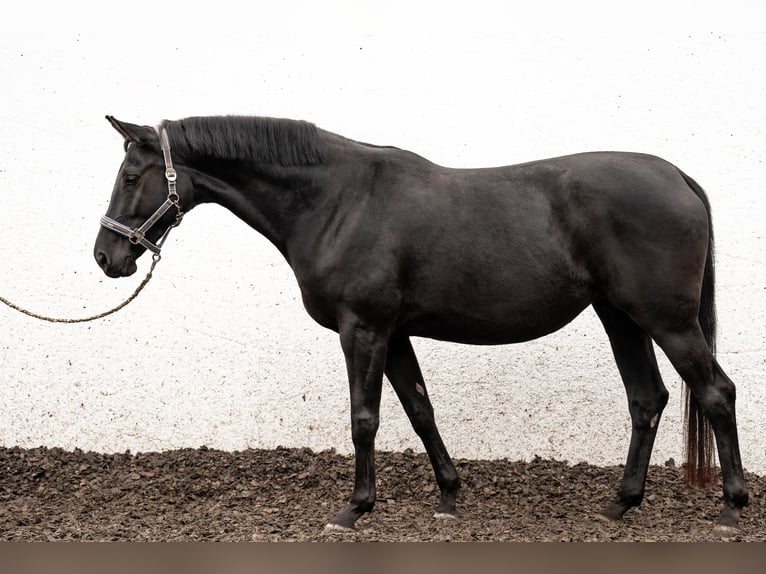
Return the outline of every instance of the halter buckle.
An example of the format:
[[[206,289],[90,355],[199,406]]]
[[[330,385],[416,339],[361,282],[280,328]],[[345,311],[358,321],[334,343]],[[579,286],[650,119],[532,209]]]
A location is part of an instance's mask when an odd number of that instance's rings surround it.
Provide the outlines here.
[[[140,244],[144,239],[144,233],[138,229],[134,229],[128,238],[131,243],[135,245]]]

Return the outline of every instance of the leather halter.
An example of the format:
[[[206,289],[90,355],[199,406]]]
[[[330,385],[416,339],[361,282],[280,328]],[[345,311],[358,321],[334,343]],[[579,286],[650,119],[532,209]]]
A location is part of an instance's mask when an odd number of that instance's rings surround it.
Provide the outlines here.
[[[165,175],[168,185],[168,195],[165,201],[141,226],[132,228],[105,215],[101,217],[100,222],[102,226],[128,238],[131,243],[140,245],[153,252],[153,258],[159,258],[161,248],[171,229],[179,225],[183,217],[176,188],[177,173],[173,166],[168,137],[164,127],[159,134],[165,165]],[[149,241],[145,235],[153,225],[162,218],[166,212],[174,207],[177,211],[175,222],[170,225],[156,243]]]

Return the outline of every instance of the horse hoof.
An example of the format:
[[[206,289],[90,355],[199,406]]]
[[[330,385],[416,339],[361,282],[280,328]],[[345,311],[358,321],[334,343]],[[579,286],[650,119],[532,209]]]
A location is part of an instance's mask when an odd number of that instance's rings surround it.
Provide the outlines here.
[[[354,532],[356,528],[353,528],[334,523],[328,523],[323,530],[323,534],[327,535],[333,532]]]
[[[434,513],[434,518],[439,519],[444,519],[457,520],[458,518],[457,513],[439,512],[438,511]]]
[[[720,524],[716,524],[713,529],[713,534],[722,538],[733,538],[738,536],[742,534],[742,530],[738,527],[734,526]]]
[[[602,521],[615,522],[620,522],[627,509],[622,505],[613,502],[608,504],[600,510],[596,516]]]
[[[603,523],[614,524],[620,522],[620,518],[616,518],[602,512],[595,513],[596,520]]]

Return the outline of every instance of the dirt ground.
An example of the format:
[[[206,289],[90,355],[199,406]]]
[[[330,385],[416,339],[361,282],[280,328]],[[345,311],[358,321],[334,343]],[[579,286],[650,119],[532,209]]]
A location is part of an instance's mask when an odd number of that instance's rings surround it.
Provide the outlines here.
[[[529,462],[456,460],[463,487],[458,498],[459,520],[432,518],[439,493],[425,454],[378,452],[378,504],[373,512],[359,520],[357,531],[323,533],[326,522],[345,505],[352,485],[353,459],[330,451],[315,453],[307,449],[250,450],[231,453],[200,448],[155,453],[109,454],[41,448],[34,449],[0,448],[0,540],[47,541],[62,540],[95,541],[716,541],[711,527],[720,509],[720,487],[710,490],[688,489],[683,485],[681,470],[671,463],[651,467],[643,506],[629,512],[621,523],[605,523],[596,518],[597,510],[612,497],[623,471],[620,467],[598,467],[539,459]],[[742,516],[743,533],[735,540],[766,541],[766,478],[747,474],[752,499]]]

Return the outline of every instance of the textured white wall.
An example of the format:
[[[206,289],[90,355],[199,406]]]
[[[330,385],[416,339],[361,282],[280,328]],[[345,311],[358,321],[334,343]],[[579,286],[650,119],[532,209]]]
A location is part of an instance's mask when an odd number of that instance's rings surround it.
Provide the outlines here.
[[[617,149],[653,152],[679,165],[709,191],[717,231],[720,361],[738,385],[738,412],[744,464],[750,470],[766,473],[766,449],[762,432],[766,361],[766,267],[764,259],[766,112],[766,35],[728,26],[727,33],[710,32],[688,17],[717,19],[701,2],[648,5],[642,14],[623,13],[612,4],[576,3],[576,9],[541,3],[519,12],[505,4],[407,2],[281,2],[269,7],[220,2],[207,12],[166,2],[132,2],[118,15],[109,4],[16,3],[0,20],[0,196],[0,294],[40,312],[69,316],[87,315],[115,304],[131,292],[140,278],[108,280],[95,265],[90,250],[122,156],[121,140],[102,118],[107,112],[127,121],[149,124],[190,115],[237,113],[301,118],[355,139],[409,148],[437,162],[455,167],[500,165],[584,150]],[[0,445],[146,451],[205,445],[225,449],[285,445],[351,451],[347,387],[337,336],[315,325],[303,310],[291,270],[267,241],[219,207],[200,207],[170,237],[154,279],[138,300],[112,318],[84,325],[49,325],[0,308]],[[604,464],[624,461],[631,428],[624,395],[604,334],[590,310],[557,334],[527,344],[489,349],[415,340],[445,441],[454,456],[528,458],[535,455]],[[671,397],[658,438],[653,462],[681,458],[681,393],[679,379],[664,359],[661,365]],[[389,387],[385,389],[378,446],[385,449],[421,448]]]

